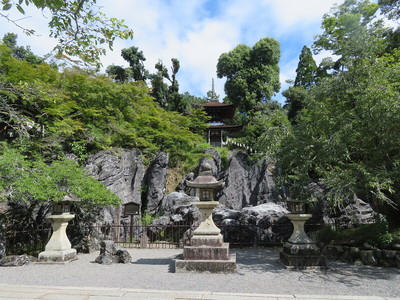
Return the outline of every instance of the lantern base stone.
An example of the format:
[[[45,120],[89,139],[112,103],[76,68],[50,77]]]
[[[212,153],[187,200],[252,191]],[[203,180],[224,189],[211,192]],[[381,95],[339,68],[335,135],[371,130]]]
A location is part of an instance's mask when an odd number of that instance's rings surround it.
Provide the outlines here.
[[[229,260],[193,260],[179,259],[175,261],[175,272],[178,273],[222,273],[226,274],[227,273],[236,273],[236,254],[230,254]]]
[[[286,268],[291,269],[306,269],[310,268],[325,269],[327,265],[326,264],[326,260],[325,256],[319,255],[292,255],[282,252],[280,252],[280,261]]]
[[[218,247],[212,246],[186,246],[183,250],[183,258],[186,260],[229,260],[230,258],[229,249],[229,245],[228,243],[224,243],[223,245]]]
[[[45,251],[40,253],[38,257],[39,262],[64,262],[73,260],[77,259],[77,253],[76,249],[68,249],[70,250],[54,251]]]

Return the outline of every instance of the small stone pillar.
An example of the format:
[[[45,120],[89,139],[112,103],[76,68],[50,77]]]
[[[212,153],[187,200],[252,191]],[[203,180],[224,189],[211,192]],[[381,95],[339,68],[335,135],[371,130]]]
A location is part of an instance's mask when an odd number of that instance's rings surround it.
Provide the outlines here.
[[[213,209],[218,205],[218,201],[214,201],[214,189],[221,187],[225,184],[221,181],[217,181],[212,175],[211,166],[206,163],[202,168],[200,175],[192,182],[188,181],[187,184],[190,187],[198,188],[200,201],[193,203],[198,207],[202,217],[202,221],[197,229],[193,232],[193,236],[191,240],[191,245],[183,248],[183,259],[179,259],[175,261],[175,269],[177,273],[186,273],[190,272],[199,273],[232,273],[236,272],[236,255],[229,253],[229,244],[224,242],[220,230],[213,221],[212,216]]]
[[[300,203],[299,201],[293,201],[289,207],[290,213],[286,215],[291,221],[294,227],[293,232],[288,241],[283,246],[283,251],[280,252],[280,260],[287,268],[302,269],[309,267],[318,267],[322,268],[326,267],[326,258],[320,254],[320,250],[316,245],[307,235],[304,230],[304,223],[313,216],[310,214],[305,214],[304,203]]]
[[[71,260],[76,259],[76,250],[71,248],[71,244],[66,234],[66,230],[69,221],[73,219],[75,215],[70,213],[69,209],[70,207],[70,201],[62,201],[53,204],[52,211],[52,215],[47,218],[51,221],[52,225],[53,232],[51,237],[49,241],[45,247],[45,251],[40,253],[38,259],[41,262],[62,262]]]

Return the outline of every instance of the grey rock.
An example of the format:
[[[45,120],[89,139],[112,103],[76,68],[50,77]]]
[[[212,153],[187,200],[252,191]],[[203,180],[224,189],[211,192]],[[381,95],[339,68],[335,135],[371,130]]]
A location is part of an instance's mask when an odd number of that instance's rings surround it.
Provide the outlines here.
[[[95,260],[96,263],[108,265],[114,263],[130,263],[131,261],[131,257],[127,250],[120,249],[116,246],[114,242],[110,240],[106,240],[101,242],[101,245],[100,254]]]
[[[361,250],[360,253],[361,259],[362,261],[365,265],[376,266],[378,265],[378,261],[375,255],[373,250]]]
[[[209,155],[212,157],[206,157],[201,160],[199,164],[199,166],[204,165],[202,164],[208,163],[211,167],[212,172],[213,176],[217,178],[218,177],[221,170],[221,157],[219,153],[216,149],[210,148],[208,149],[206,149],[204,153],[207,155]]]
[[[149,213],[154,214],[158,211],[158,207],[162,199],[163,199],[166,186],[166,180],[168,160],[168,153],[162,152],[157,154],[155,158],[148,168],[145,175],[143,179],[143,184],[147,190],[145,197],[145,203],[142,203]]]
[[[122,200],[122,204],[127,203],[132,201],[141,204],[141,184],[144,174],[144,165],[139,151],[134,149],[131,150],[115,149],[113,150],[109,150],[101,151],[89,157],[85,166],[89,171],[90,175],[106,185],[107,188],[115,194]],[[106,224],[115,224],[119,225],[119,222],[122,212],[120,207],[111,208],[110,207],[103,210],[99,216],[99,222],[101,225]]]
[[[28,264],[29,264],[32,262],[37,262],[37,259],[34,257],[24,254],[22,255],[17,255],[7,256],[3,257],[0,261],[0,266],[7,267],[22,266]]]
[[[124,203],[131,202],[141,203],[141,184],[144,174],[144,166],[138,150],[127,150],[117,149],[102,151],[89,157],[86,166],[90,175],[106,185],[108,189],[117,195]]]
[[[201,217],[198,209],[193,202],[199,201],[198,197],[189,196],[184,193],[178,192],[174,192],[165,196],[162,200],[159,209],[159,214],[161,215],[170,217],[171,221],[176,223],[177,222],[191,223],[200,220]]]
[[[115,255],[116,255],[118,259],[118,263],[125,263],[123,264],[131,263],[132,259],[128,251],[124,249],[125,250],[118,250]]]
[[[347,204],[341,211],[342,215],[340,218],[340,222],[349,222],[352,224],[370,224],[375,222],[374,217],[375,213],[371,206],[367,203],[360,199],[354,195],[353,197],[347,200]]]
[[[281,197],[277,191],[273,179],[274,167],[268,165],[266,161],[261,161],[251,162],[247,154],[239,152],[232,156],[227,169],[224,173],[223,178],[225,185],[224,189],[217,194],[220,203],[231,209],[238,210],[249,205],[256,206],[263,203],[272,202],[277,202],[281,201]]]

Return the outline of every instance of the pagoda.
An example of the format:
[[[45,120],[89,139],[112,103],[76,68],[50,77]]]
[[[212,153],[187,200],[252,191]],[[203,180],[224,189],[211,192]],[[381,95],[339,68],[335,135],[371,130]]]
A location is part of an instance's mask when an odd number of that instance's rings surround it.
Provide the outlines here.
[[[214,89],[214,79],[212,82],[212,96],[210,100],[206,103],[200,105],[210,117],[209,126],[207,129],[207,141],[211,146],[216,147],[223,147],[226,142],[224,139],[225,132],[232,132],[239,131],[244,127],[241,125],[228,125],[224,124],[225,121],[233,119],[235,112],[236,108],[233,104],[223,103],[220,102],[216,99]]]

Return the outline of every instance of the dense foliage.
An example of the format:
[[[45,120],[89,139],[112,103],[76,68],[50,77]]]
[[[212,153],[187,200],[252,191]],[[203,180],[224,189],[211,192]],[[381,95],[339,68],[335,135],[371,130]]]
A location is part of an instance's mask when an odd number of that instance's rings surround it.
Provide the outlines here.
[[[279,68],[278,64],[280,57],[280,47],[279,42],[271,38],[267,37],[260,40],[252,47],[242,44],[240,44],[228,53],[223,53],[219,58],[217,65],[217,74],[219,78],[226,77],[225,91],[227,96],[225,100],[230,103],[235,104],[239,112],[246,114],[252,113],[258,104],[270,100],[274,93],[279,91],[280,87],[279,76]]]
[[[46,63],[34,63],[14,57],[12,49],[3,44],[0,47],[0,139],[6,142],[2,158],[6,158],[5,153],[11,153],[16,156],[3,161],[7,170],[16,163],[16,172],[22,172],[17,176],[11,176],[1,173],[0,184],[10,198],[24,200],[59,200],[66,193],[63,187],[59,186],[58,182],[71,182],[67,190],[86,201],[97,196],[89,190],[91,184],[77,164],[64,160],[65,154],[75,154],[79,162],[83,163],[87,156],[100,150],[115,147],[143,149],[144,158],[150,158],[159,151],[169,151],[171,166],[186,161],[191,161],[197,155],[196,144],[204,142],[202,136],[207,117],[200,111],[194,111],[192,115],[184,116],[176,112],[166,111],[157,104],[150,95],[149,89],[142,82],[132,82],[118,83],[105,76],[74,68],[59,72]],[[104,194],[103,198],[97,197],[96,201],[100,204],[110,203],[115,204],[115,199]],[[75,174],[77,178],[58,178],[63,174]],[[6,183],[8,177],[15,181]]]
[[[368,201],[378,210],[388,215],[391,221],[398,222],[400,199],[400,125],[400,74],[399,45],[394,43],[392,38],[395,33],[392,28],[386,28],[383,21],[377,17],[378,4],[366,1],[346,0],[343,5],[337,6],[330,13],[325,15],[322,24],[324,32],[315,39],[314,47],[317,51],[329,50],[337,56],[336,61],[332,58],[328,70],[325,63],[319,67],[328,71],[316,79],[315,83],[296,95],[301,101],[301,106],[297,108],[294,125],[288,138],[284,140],[279,159],[285,183],[291,185],[291,197],[308,199],[306,184],[315,181],[324,181],[328,187],[328,197],[335,206],[355,194]],[[288,104],[293,108],[293,98],[288,97]],[[293,96],[292,90],[286,93]]]

